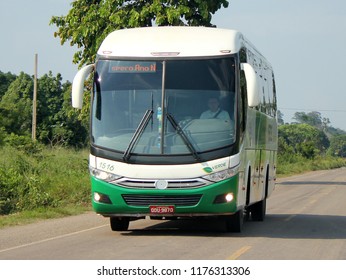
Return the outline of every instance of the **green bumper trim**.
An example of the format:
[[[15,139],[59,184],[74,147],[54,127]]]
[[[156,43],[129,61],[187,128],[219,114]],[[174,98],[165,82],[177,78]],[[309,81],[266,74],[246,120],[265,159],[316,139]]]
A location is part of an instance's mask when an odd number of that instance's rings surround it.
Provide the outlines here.
[[[143,216],[150,215],[150,209],[149,205],[156,206],[157,205],[172,205],[176,207],[173,216],[204,215],[221,215],[234,213],[238,210],[237,203],[238,181],[238,176],[231,177],[232,178],[200,188],[182,189],[168,189],[162,190],[154,189],[146,190],[140,189],[126,188],[111,184],[91,177],[92,193],[92,206],[96,213],[107,216],[125,215],[136,216]],[[176,199],[192,196],[201,196],[197,204],[188,206],[171,203],[166,204],[151,202],[150,204],[142,206],[138,206],[128,205],[123,198],[124,195],[141,196],[163,196],[168,197],[172,196]],[[234,199],[228,203],[214,203],[216,197],[228,193],[233,193]],[[101,203],[94,201],[93,197],[95,192],[100,193],[109,197],[111,203]]]

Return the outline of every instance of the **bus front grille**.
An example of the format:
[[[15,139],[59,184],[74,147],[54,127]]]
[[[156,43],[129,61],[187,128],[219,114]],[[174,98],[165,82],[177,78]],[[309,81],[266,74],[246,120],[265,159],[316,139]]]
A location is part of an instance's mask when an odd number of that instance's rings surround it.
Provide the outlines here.
[[[202,195],[122,195],[123,198],[126,203],[131,206],[145,206],[147,207],[151,205],[164,205],[185,206],[193,206],[199,203],[200,199],[201,199]]]
[[[183,189],[198,188],[206,186],[210,184],[210,182],[201,178],[195,178],[193,179],[182,179],[166,180],[167,182],[167,189]],[[134,179],[124,178],[119,179],[110,183],[115,184],[122,187],[136,189],[153,189],[157,188],[155,186],[156,180]]]

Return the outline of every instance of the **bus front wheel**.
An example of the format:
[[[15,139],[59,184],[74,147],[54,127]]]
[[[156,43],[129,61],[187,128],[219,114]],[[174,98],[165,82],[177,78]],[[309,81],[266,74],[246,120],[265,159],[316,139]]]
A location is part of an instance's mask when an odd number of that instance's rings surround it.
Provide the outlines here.
[[[225,216],[224,218],[225,218],[226,231],[229,232],[241,232],[243,226],[244,218],[244,214],[242,209],[241,209],[234,214],[229,216]]]
[[[124,231],[128,230],[130,219],[126,217],[111,217],[110,220],[110,224],[112,231]]]

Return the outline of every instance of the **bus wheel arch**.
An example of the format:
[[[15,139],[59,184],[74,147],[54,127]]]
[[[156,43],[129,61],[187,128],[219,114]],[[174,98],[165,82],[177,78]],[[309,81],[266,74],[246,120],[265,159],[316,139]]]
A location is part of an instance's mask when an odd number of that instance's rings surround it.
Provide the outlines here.
[[[249,165],[247,169],[246,187],[246,197],[245,204],[247,207],[250,203],[251,184],[251,166]]]

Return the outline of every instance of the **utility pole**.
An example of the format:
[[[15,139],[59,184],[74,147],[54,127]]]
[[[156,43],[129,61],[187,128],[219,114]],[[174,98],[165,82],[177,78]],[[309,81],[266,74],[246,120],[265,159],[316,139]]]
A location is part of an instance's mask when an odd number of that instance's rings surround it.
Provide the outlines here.
[[[37,116],[36,118],[37,104],[37,70],[38,58],[38,54],[35,54],[34,71],[34,84],[33,101],[33,105],[32,124],[32,140],[35,141],[36,139],[36,122]]]

